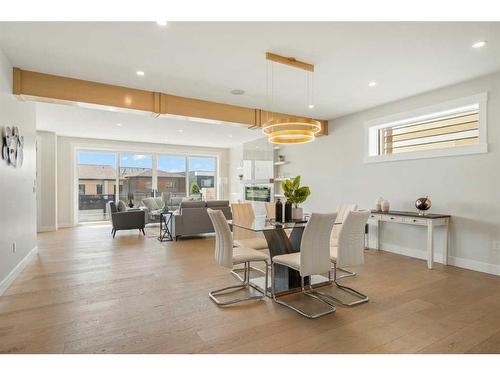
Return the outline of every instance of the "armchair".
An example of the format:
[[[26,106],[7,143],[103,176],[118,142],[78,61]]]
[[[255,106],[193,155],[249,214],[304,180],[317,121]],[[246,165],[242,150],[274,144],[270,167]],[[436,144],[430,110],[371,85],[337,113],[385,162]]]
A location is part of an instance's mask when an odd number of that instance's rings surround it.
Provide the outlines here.
[[[144,236],[145,234],[144,230],[146,217],[145,211],[138,209],[127,210],[123,211],[119,211],[116,206],[115,202],[109,202],[109,212],[111,212],[112,232],[113,238],[114,238],[118,230],[125,230],[138,229]]]

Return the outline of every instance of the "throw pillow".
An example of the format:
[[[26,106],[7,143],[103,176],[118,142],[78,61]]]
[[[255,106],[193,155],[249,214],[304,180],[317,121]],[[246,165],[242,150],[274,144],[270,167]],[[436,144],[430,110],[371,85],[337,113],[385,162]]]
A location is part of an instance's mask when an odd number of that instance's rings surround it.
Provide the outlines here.
[[[123,212],[127,210],[127,207],[124,201],[120,200],[119,199],[117,207],[118,211],[119,212]]]

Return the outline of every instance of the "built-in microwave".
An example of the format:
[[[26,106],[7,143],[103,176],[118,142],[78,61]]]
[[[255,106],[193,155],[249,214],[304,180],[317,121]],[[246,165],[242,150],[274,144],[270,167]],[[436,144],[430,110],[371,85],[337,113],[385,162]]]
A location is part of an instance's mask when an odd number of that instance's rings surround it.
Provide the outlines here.
[[[246,201],[267,202],[271,202],[272,192],[272,184],[246,184],[245,187],[244,196]]]

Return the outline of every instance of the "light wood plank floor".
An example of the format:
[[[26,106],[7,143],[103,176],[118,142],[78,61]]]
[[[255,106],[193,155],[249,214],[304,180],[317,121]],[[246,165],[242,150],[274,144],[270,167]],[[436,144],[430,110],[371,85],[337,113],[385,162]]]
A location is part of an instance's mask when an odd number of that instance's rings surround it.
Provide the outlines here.
[[[215,265],[213,258],[214,238],[208,237],[160,244],[155,237],[157,229],[149,228],[146,238],[134,231],[120,232],[112,240],[109,226],[84,226],[38,235],[39,253],[0,299],[0,352],[5,353],[500,353],[500,277],[439,265],[433,270],[428,270],[423,261],[384,252],[367,251],[365,265],[356,269],[360,276],[344,280],[346,284],[366,292],[372,298],[369,303],[352,308],[338,307],[337,312],[316,320],[309,320],[286,308],[275,304],[268,299],[243,306],[219,308],[207,297],[207,292],[235,282],[227,270]]]

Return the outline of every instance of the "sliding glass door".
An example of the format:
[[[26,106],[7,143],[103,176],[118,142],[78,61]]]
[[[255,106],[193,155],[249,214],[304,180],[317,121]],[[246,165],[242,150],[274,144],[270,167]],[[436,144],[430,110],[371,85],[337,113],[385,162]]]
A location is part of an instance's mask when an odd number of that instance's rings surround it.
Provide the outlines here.
[[[119,192],[119,199],[125,202],[130,207],[140,207],[142,199],[153,196],[153,190],[152,179],[153,175],[152,164],[152,155],[144,154],[120,153],[119,162],[120,167]]]
[[[78,214],[79,222],[87,222],[109,220],[109,214],[106,206],[109,201],[114,201],[116,192],[116,180],[117,176],[116,169],[116,157],[115,153],[88,151],[82,151],[78,152],[77,165],[78,191]]]
[[[158,155],[157,158],[157,194],[164,197],[167,199],[172,196],[186,196],[186,157],[182,156]]]
[[[95,151],[81,150],[77,154],[78,204],[78,222],[88,222],[110,220],[107,202],[121,200],[131,207],[137,208],[141,207],[143,198],[154,196],[161,197],[166,201],[180,202],[186,196],[196,199],[210,200],[217,199],[217,157],[169,155],[146,153]]]
[[[217,198],[216,191],[216,158],[212,157],[188,157],[189,175],[189,189],[190,195],[201,194],[203,200],[213,200]]]

